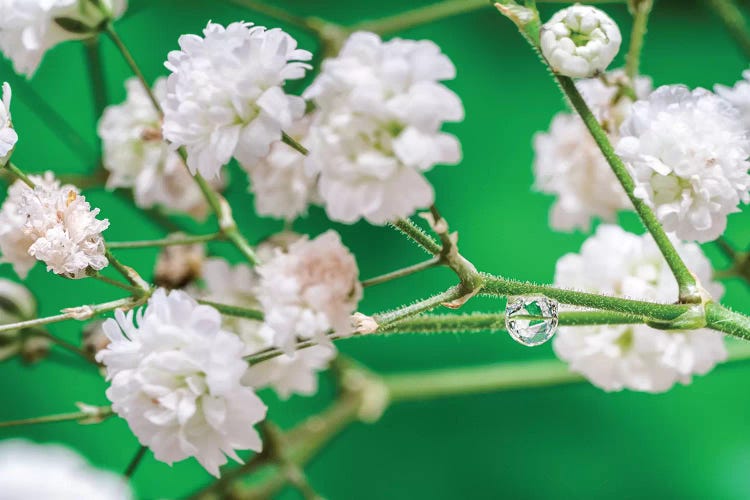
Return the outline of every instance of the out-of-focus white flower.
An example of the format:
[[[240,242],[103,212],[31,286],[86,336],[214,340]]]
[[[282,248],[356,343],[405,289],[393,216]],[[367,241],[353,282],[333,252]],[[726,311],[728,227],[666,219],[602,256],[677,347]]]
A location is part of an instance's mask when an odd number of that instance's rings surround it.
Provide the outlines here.
[[[293,352],[298,338],[315,340],[326,344],[331,343],[326,334],[331,331],[342,336],[351,333],[350,316],[355,310],[362,293],[361,285],[358,280],[358,269],[354,257],[342,243],[338,234],[330,230],[312,240],[302,238],[290,245],[286,253],[278,250],[276,256],[256,268],[261,277],[257,295],[263,309],[265,322],[262,328],[263,333],[288,354]]]
[[[610,222],[618,210],[630,208],[631,204],[626,194],[590,133],[578,115],[562,112],[554,116],[548,131],[534,136],[534,172],[536,180],[535,187],[540,191],[558,196],[550,213],[550,227],[559,230],[570,230],[578,228],[589,230],[592,218],[596,217]],[[590,108],[607,132],[611,142],[616,143],[619,136],[618,130],[623,121],[630,115],[632,100],[620,92],[621,87],[630,84],[622,70],[616,70],[597,78],[581,80],[576,84]],[[636,93],[639,98],[646,98],[651,91],[651,80],[645,77],[638,77],[634,83]]]
[[[6,81],[2,86],[2,106],[0,106],[0,161],[1,163],[14,147],[18,139],[16,131],[12,128],[10,108],[12,93],[9,85]]]
[[[746,161],[750,154],[750,144],[745,127],[737,111],[726,101],[704,89],[691,90],[681,85],[661,86],[646,100],[635,102],[632,113],[620,129],[622,137],[617,145],[616,152],[627,164],[636,183],[635,195],[644,200],[653,208],[666,231],[675,233],[679,239],[703,242],[714,240],[724,232],[728,214],[738,211],[739,202],[750,203],[750,162]]]
[[[705,374],[727,357],[722,334],[711,330],[675,331],[657,330],[645,325],[601,325],[581,327],[561,327],[554,341],[554,348],[558,357],[569,363],[571,369],[584,375],[594,384],[608,391],[627,389],[650,392],[664,392],[677,382],[690,383],[693,374]],[[666,303],[676,301],[679,287],[658,248],[649,235],[637,236],[626,232],[617,226],[603,225],[584,244],[579,254],[566,254],[556,264],[555,285],[585,291]],[[723,292],[721,285],[711,280],[711,264],[696,244],[673,241],[677,250],[698,279],[714,299],[719,299]]]
[[[592,6],[575,5],[559,11],[541,28],[540,40],[542,53],[555,73],[575,78],[587,78],[604,71],[618,53],[622,39],[618,26],[606,13]]]
[[[350,223],[363,218],[374,224],[383,224],[390,220],[411,215],[417,208],[429,206],[434,200],[433,188],[422,174],[438,164],[457,164],[461,157],[460,144],[454,136],[440,131],[443,123],[463,120],[463,105],[456,95],[438,81],[455,78],[455,67],[433,42],[395,39],[385,42],[373,33],[357,32],[350,36],[337,57],[325,61],[321,72],[304,96],[314,100],[318,110],[310,132],[310,154],[305,161],[309,175],[318,177],[319,190],[329,217],[335,220]]]
[[[746,128],[750,129],[750,70],[745,70],[742,74],[743,79],[735,83],[734,87],[729,87],[718,84],[714,87],[716,94],[728,101],[736,108],[740,111],[742,119]]]
[[[242,380],[244,384],[259,389],[270,386],[284,399],[294,393],[308,395],[314,394],[317,390],[317,372],[326,369],[330,361],[337,352],[332,345],[321,345],[302,349],[289,354],[285,354],[254,364],[249,367]],[[250,309],[257,309],[261,307],[256,297],[260,277],[246,264],[229,265],[224,259],[208,259],[204,264],[203,277],[206,287],[205,296],[208,300]],[[273,346],[272,332],[268,329],[264,329],[262,321],[224,315],[223,320],[223,328],[237,333],[245,344],[245,355],[251,355]]]
[[[157,112],[140,82],[135,77],[126,81],[127,97],[122,104],[107,107],[99,123],[98,133],[102,140],[104,152],[103,165],[110,173],[107,182],[108,189],[123,188],[133,188],[134,200],[140,208],[149,208],[158,205],[173,211],[187,213],[195,217],[204,218],[208,212],[208,205],[202,193],[177,153],[171,150],[161,137],[161,122]],[[154,84],[153,94],[162,103],[166,96],[166,78],[158,78]],[[215,188],[220,188],[223,183],[218,177],[210,180]]]
[[[271,147],[269,154],[253,165],[245,168],[250,178],[250,188],[254,195],[257,215],[275,217],[292,220],[298,216],[306,214],[309,205],[319,200],[317,193],[317,183],[315,177],[308,175],[304,167],[304,156],[281,141],[277,141]],[[311,118],[306,116],[297,121],[285,131],[298,142],[304,146],[310,146],[308,137]]]
[[[116,311],[116,320],[108,319],[103,328],[112,343],[97,354],[96,359],[104,364],[111,384],[106,393],[115,412],[127,421],[132,431],[142,444],[151,448],[156,458],[169,464],[193,456],[213,475],[219,477],[219,467],[227,462],[227,456],[241,463],[235,451],[249,449],[260,452],[263,443],[253,425],[265,419],[266,407],[250,387],[242,385],[241,379],[248,366],[243,357],[244,345],[236,335],[221,329],[221,315],[213,308],[199,304],[183,291],[173,291],[168,294],[162,289],[157,289],[137,319],[137,326],[133,326],[133,312]]]
[[[0,250],[4,262],[12,263],[17,274],[24,278],[36,259],[45,262],[49,271],[75,279],[84,278],[88,269],[100,270],[109,263],[104,255],[104,242],[101,234],[109,225],[109,221],[96,219],[100,209],[92,209],[84,196],[78,195],[78,189],[71,185],[60,185],[51,172],[47,172],[44,177],[30,176],[36,186],[33,190],[21,181],[17,181],[8,189],[8,196],[0,209]]]
[[[30,0],[1,0],[0,5],[0,49],[6,57],[12,60],[16,72],[30,76],[35,72],[45,52],[59,43],[68,40],[85,38],[95,33],[99,26],[108,19],[114,19],[122,15],[127,6],[127,0]]]
[[[282,131],[303,115],[306,106],[302,98],[285,94],[282,88],[286,80],[302,78],[309,65],[297,61],[305,61],[311,58],[310,52],[296,48],[296,41],[282,30],[254,26],[250,23],[236,22],[224,27],[215,23],[209,23],[203,32],[204,36],[182,35],[179,40],[181,50],[170,52],[166,66],[172,73],[168,78],[163,135],[176,146],[185,146],[188,154],[187,163],[192,173],[198,172],[209,179],[218,176],[222,166],[234,156],[244,167],[250,167],[267,154],[272,143],[281,139]]]
[[[201,276],[206,251],[204,244],[192,244],[190,245],[172,245],[164,247],[160,252],[157,258],[154,274],[154,282],[158,286],[170,289],[183,288]],[[179,238],[185,236],[181,233],[172,233],[169,238]]]
[[[0,496],[5,500],[27,500],[31,499],[48,500],[129,500],[135,497],[125,479],[111,472],[94,468],[82,457],[71,449],[61,445],[51,444],[40,444],[18,439],[0,441]]]

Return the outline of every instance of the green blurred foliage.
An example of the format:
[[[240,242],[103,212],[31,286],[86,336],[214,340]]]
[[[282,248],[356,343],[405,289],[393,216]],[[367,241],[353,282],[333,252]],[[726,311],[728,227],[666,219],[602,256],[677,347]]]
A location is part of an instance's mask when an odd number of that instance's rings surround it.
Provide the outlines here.
[[[750,497],[750,392],[743,386],[750,376],[750,365],[734,364],[659,396],[631,393],[607,394],[587,384],[401,404],[390,409],[376,425],[355,424],[334,440],[308,467],[311,482],[324,497],[336,499],[628,498],[743,499]],[[460,137],[465,155],[460,166],[440,167],[429,173],[442,212],[460,234],[461,249],[480,269],[519,279],[550,283],[558,257],[579,248],[586,235],[551,232],[546,221],[552,199],[533,190],[531,137],[565,107],[558,90],[530,49],[507,20],[490,8],[408,30],[403,37],[433,39],[456,64],[459,76],[448,85],[463,98],[467,119],[446,128]],[[641,67],[657,84],[678,83],[711,88],[715,83],[732,84],[747,65],[716,18],[699,3],[686,0],[660,1],[655,7]],[[354,339],[339,343],[341,350],[377,371],[390,372],[554,357],[550,345],[525,349],[503,334],[444,335]],[[192,0],[133,0],[130,13],[116,25],[149,80],[167,73],[162,63],[182,33],[198,33],[209,19],[223,24],[241,19],[275,27],[274,20],[225,2]],[[74,400],[105,405],[105,384],[92,369],[57,352],[50,361],[28,368],[14,361],[0,365],[3,391],[0,420],[71,411]],[[66,43],[49,52],[31,85],[95,147],[95,124],[82,44]],[[18,436],[70,444],[98,465],[122,472],[138,446],[123,420],[112,419],[98,426],[69,423],[2,430],[0,438]],[[90,172],[93,166],[80,160],[34,110],[36,105],[17,90],[13,106],[13,119],[21,137],[14,160],[25,171]],[[387,227],[333,225],[358,258],[363,278],[410,264],[424,257],[419,250]],[[212,479],[193,459],[168,467],[148,455],[135,476],[135,485],[142,498],[179,498]],[[52,314],[64,307],[119,298],[120,292],[98,282],[59,280],[37,265],[26,283],[39,295],[41,314]],[[299,15],[313,15],[347,24],[430,3],[424,0],[351,3],[343,0],[268,0]],[[449,271],[435,270],[369,289],[360,309],[366,313],[391,308],[438,291],[453,281]],[[95,188],[85,193],[112,223],[105,236],[112,241],[160,237],[164,231],[123,200]],[[235,167],[227,194],[243,232],[256,241],[281,228],[280,222],[255,216],[244,178]],[[331,382],[324,378],[319,395],[280,403],[269,393],[270,418],[286,428],[324,407],[332,396]],[[102,41],[110,103],[121,102],[129,72],[109,40]],[[741,246],[750,243],[750,222],[747,211],[730,217],[729,240]],[[150,278],[156,252],[152,250],[120,251],[123,260]],[[739,281],[729,281],[725,303],[750,312],[747,289]],[[316,208],[295,228],[315,235],[331,225]],[[81,324],[65,323],[51,326],[52,332],[74,342],[80,338]],[[627,43],[630,20],[623,4],[605,8],[621,25]],[[477,299],[467,309],[490,311],[504,308],[500,300]],[[211,244],[211,251],[237,261],[239,255],[225,243]],[[296,29],[289,29],[304,48],[316,49],[315,40]],[[625,214],[621,221],[628,229],[642,232],[634,216]],[[727,264],[712,245],[705,248],[719,268]],[[10,64],[1,61],[0,76],[11,79]],[[210,223],[192,225],[196,231],[212,230]],[[547,18],[555,8],[543,5],[542,18]],[[297,498],[297,492],[284,490],[282,498]],[[2,275],[13,275],[6,265]]]

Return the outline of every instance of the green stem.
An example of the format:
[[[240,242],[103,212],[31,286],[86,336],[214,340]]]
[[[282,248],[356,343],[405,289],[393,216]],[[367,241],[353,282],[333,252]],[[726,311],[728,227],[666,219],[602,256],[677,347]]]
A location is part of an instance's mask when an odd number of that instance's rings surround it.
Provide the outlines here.
[[[139,288],[125,284],[98,273],[90,276],[97,280],[119,288],[127,291],[135,295],[143,291]]]
[[[433,309],[441,304],[461,298],[465,292],[461,286],[454,286],[441,293],[395,310],[374,315],[373,318],[381,327],[385,327],[390,324],[426,311]]]
[[[447,18],[492,6],[493,1],[483,0],[445,0],[379,19],[362,21],[351,27],[351,31],[371,31],[382,35],[403,31],[421,25],[427,24]],[[600,4],[623,3],[627,0],[583,0],[578,3],[591,4]],[[567,0],[538,0],[538,3],[572,3]]]
[[[429,254],[434,255],[439,255],[441,252],[441,246],[430,236],[426,233],[410,219],[399,219],[389,224],[392,226],[416,243]]]
[[[282,142],[288,145],[300,153],[305,156],[309,154],[309,152],[306,148],[293,138],[286,133],[282,131]]]
[[[14,176],[24,182],[28,186],[32,189],[34,189],[35,185],[33,181],[20,169],[16,165],[11,162],[7,162],[4,168],[11,172]]]
[[[652,210],[645,201],[635,196],[635,184],[622,160],[616,154],[605,131],[595,117],[579,92],[571,78],[559,75],[555,75],[560,87],[582,119],[607,160],[641,219],[644,225],[655,241],[676,279],[678,284],[680,301],[684,303],[698,303],[702,300],[694,277],[681,258]]]
[[[135,472],[140,464],[142,460],[145,456],[148,449],[148,447],[144,446],[140,446],[134,456],[129,463],[123,475],[124,477],[128,478],[132,478]]]
[[[648,19],[653,6],[653,0],[633,0],[633,26],[631,32],[630,46],[626,58],[625,72],[632,82],[639,73],[639,67],[642,49],[644,40],[647,30]]]
[[[90,83],[94,106],[94,120],[97,124],[103,113],[108,101],[107,97],[106,84],[102,64],[100,49],[100,38],[98,34],[83,41],[85,51]]]
[[[242,307],[229,305],[206,300],[201,299],[196,300],[201,304],[215,308],[221,313],[226,315],[262,321],[264,316],[262,311],[249,309]]]
[[[719,17],[726,27],[730,34],[747,58],[750,58],[750,32],[745,17],[734,0],[706,0],[707,4]]]
[[[254,0],[229,0],[230,2],[253,10],[264,15],[275,19],[289,25],[305,30],[314,34],[318,33],[316,20],[290,14],[285,10],[263,2]]]
[[[0,422],[0,428],[5,428],[19,426],[53,423],[84,420],[92,417],[91,412],[83,411],[68,413],[29,418],[3,422]],[[113,415],[111,408],[107,407],[100,407],[97,416],[103,419]]]
[[[224,238],[223,233],[212,233],[214,234],[199,235],[178,236],[152,240],[129,241],[121,242],[108,242],[108,248],[113,249],[138,249],[154,247],[164,247],[180,245],[190,245],[198,243],[202,243],[219,240]]]
[[[140,276],[134,269],[121,263],[112,253],[108,247],[105,247],[105,256],[108,260],[110,265],[116,270],[134,287],[133,289],[137,291],[134,295],[138,296],[150,295],[150,287]]]
[[[163,112],[160,103],[153,93],[150,85],[144,76],[127,47],[117,33],[112,25],[110,23],[106,28],[106,33],[114,43],[133,73],[140,81],[153,105],[157,111],[160,117],[163,117]]]
[[[414,274],[440,265],[442,260],[438,257],[434,257],[425,261],[388,273],[362,281],[362,287],[368,287],[384,283]]]
[[[690,306],[677,304],[661,304],[623,298],[562,289],[547,285],[539,285],[527,282],[516,281],[490,275],[484,274],[485,283],[481,293],[491,295],[508,296],[540,294],[564,304],[580,306],[595,309],[623,313],[653,320],[672,321],[690,310]]]

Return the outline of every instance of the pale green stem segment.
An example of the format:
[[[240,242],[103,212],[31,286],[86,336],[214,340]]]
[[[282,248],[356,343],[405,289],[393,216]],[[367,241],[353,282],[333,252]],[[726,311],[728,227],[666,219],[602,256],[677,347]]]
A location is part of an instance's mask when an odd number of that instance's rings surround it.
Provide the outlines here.
[[[309,151],[302,145],[293,138],[286,133],[282,131],[282,142],[288,145],[300,153],[304,156],[308,155]]]
[[[408,29],[484,8],[490,8],[493,2],[486,0],[447,0],[438,2],[379,19],[360,22],[351,27],[351,31],[370,31],[380,34],[389,34],[403,31]],[[582,0],[577,3],[590,4],[608,4],[623,3],[628,0]],[[572,3],[566,0],[536,0],[540,3]]]
[[[730,34],[742,51],[746,58],[750,58],[750,31],[745,17],[734,0],[706,0],[707,5],[717,14],[726,27]]]
[[[625,71],[632,83],[639,73],[639,68],[642,49],[644,40],[647,30],[647,26],[650,13],[653,7],[653,0],[630,0],[630,6],[633,16],[633,26],[631,32],[630,46],[626,58]]]
[[[98,273],[90,275],[91,277],[100,281],[127,291],[134,295],[137,295],[143,293],[143,290],[140,288],[128,285],[125,284]]]
[[[32,189],[34,189],[35,185],[33,181],[19,168],[11,162],[7,162],[4,168],[11,172],[15,177],[19,179]]]
[[[571,78],[559,75],[555,75],[560,87],[582,119],[607,160],[646,228],[653,238],[678,282],[680,301],[684,303],[700,303],[701,297],[695,279],[676,250],[653,211],[645,201],[635,196],[635,183],[621,159],[616,155],[613,147],[606,133],[589,108]]]
[[[381,326],[384,327],[400,320],[435,308],[442,304],[453,301],[462,297],[465,293],[461,286],[455,286],[439,294],[403,307],[393,311],[385,312],[376,315],[372,318]]]
[[[121,263],[112,253],[109,248],[105,246],[105,256],[108,260],[110,265],[118,272],[132,285],[134,296],[138,297],[149,296],[151,292],[151,288],[134,269]]]
[[[200,243],[204,243],[223,239],[226,237],[220,232],[204,235],[194,235],[180,236],[160,239],[118,242],[109,242],[107,246],[111,249],[137,249],[157,247],[163,247],[185,245],[190,245]]]
[[[198,299],[197,302],[214,308],[223,314],[231,316],[261,321],[263,320],[264,316],[262,311],[249,309],[241,307],[224,304],[202,299]]]
[[[428,253],[432,255],[439,255],[441,251],[441,246],[430,236],[413,222],[409,219],[400,219],[389,224],[423,248]]]
[[[274,6],[269,3],[255,0],[229,0],[230,2],[250,9],[267,16],[275,19],[292,26],[306,30],[317,35],[319,20],[317,23],[315,18],[307,18],[291,14],[285,10]]]
[[[2,422],[0,422],[0,428],[4,428],[29,425],[75,421],[83,421],[91,419],[93,417],[98,418],[103,420],[114,414],[110,407],[100,407],[94,416],[91,411],[83,411],[45,416]]]
[[[158,112],[160,116],[164,116],[160,103],[151,90],[151,86],[146,79],[129,50],[111,24],[106,27],[106,33],[116,46],[118,50],[131,70],[141,83],[154,107]]]
[[[441,265],[441,259],[438,257],[434,257],[425,261],[388,273],[362,281],[362,287],[368,287],[384,283],[407,276]]]

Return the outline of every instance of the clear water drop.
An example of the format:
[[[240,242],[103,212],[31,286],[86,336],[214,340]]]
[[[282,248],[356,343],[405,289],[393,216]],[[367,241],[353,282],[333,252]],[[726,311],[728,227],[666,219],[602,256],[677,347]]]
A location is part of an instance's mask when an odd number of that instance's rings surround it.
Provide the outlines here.
[[[526,346],[535,346],[543,344],[555,334],[558,324],[558,302],[542,295],[531,295],[533,296],[509,297],[506,309],[505,323],[507,331],[514,340]]]

